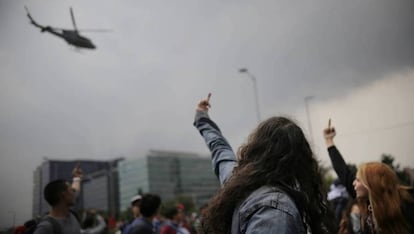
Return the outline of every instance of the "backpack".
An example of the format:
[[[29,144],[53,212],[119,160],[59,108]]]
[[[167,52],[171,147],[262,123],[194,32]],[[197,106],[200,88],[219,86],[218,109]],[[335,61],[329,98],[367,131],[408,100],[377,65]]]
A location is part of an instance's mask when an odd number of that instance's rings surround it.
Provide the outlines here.
[[[32,234],[34,233],[36,229],[38,224],[42,222],[48,222],[52,224],[52,226],[53,234],[61,234],[62,232],[62,228],[60,224],[53,218],[45,214],[44,216],[35,218],[30,220],[26,221],[23,226],[24,226],[24,234]],[[78,221],[79,223],[79,218],[78,214],[74,211],[70,209],[70,213],[73,214]]]
[[[61,234],[62,232],[60,224],[53,218],[47,215],[45,215],[45,216],[27,221],[24,225],[26,228],[24,232],[24,234],[32,234],[34,233],[36,229],[38,224],[42,222],[48,222],[52,224],[52,229],[54,234]]]

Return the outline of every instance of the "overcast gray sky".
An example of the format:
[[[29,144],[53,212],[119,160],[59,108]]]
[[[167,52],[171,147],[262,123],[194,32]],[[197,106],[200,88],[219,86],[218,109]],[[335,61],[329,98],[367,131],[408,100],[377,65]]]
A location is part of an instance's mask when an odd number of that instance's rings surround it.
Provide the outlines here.
[[[414,136],[414,4],[413,0],[313,1],[178,0],[174,1],[142,0],[30,1],[0,0],[0,179],[3,190],[0,215],[0,226],[12,224],[12,212],[16,212],[16,222],[21,223],[31,215],[33,172],[44,156],[56,159],[105,159],[123,156],[127,158],[141,157],[150,149],[187,151],[207,154],[207,148],[192,125],[194,109],[197,102],[209,92],[213,92],[211,116],[219,124],[233,146],[237,148],[256,125],[255,103],[252,83],[246,74],[237,73],[239,68],[246,67],[257,77],[261,116],[284,115],[296,119],[309,137],[320,160],[327,162],[328,158],[322,139],[321,131],[331,117],[338,131],[337,144],[349,162],[357,163],[379,159],[382,153],[391,153],[401,165],[414,167],[412,140]],[[32,15],[39,23],[57,27],[72,28],[68,7],[73,6],[78,28],[108,28],[114,30],[109,33],[83,33],[97,45],[96,51],[76,51],[60,39],[30,26],[23,6],[28,5]],[[309,103],[313,136],[309,136],[304,97],[315,96]]]

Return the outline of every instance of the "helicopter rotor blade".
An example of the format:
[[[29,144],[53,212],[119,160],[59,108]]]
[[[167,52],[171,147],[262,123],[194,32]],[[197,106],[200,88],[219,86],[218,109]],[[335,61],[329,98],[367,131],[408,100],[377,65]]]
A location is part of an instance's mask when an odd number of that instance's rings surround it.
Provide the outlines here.
[[[75,31],[78,31],[77,28],[75,20],[73,10],[71,6],[70,8],[70,12],[72,21]]]
[[[113,32],[113,30],[109,29],[77,29],[76,31],[80,33],[83,32],[85,32],[90,33],[88,32],[96,33],[100,33]],[[74,30],[62,28],[53,28],[54,30],[65,31],[74,31]]]
[[[108,29],[80,29],[77,31],[82,32],[111,32],[114,30]]]

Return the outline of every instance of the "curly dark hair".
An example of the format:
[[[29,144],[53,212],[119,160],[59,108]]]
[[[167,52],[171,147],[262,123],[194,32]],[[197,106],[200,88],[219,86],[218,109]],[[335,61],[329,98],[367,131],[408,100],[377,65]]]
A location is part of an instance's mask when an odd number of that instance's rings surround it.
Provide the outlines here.
[[[318,163],[314,157],[311,149],[300,127],[286,117],[272,117],[262,122],[248,138],[247,142],[239,148],[238,153],[239,157],[238,166],[234,169],[233,174],[218,193],[211,200],[207,208],[203,213],[203,230],[209,233],[229,233],[231,226],[233,213],[237,206],[255,190],[263,186],[275,186],[284,185],[290,188],[299,188],[301,196],[303,197],[302,207],[303,217],[313,233],[334,233],[335,231],[332,212],[328,209],[327,204],[322,186],[322,181]]]

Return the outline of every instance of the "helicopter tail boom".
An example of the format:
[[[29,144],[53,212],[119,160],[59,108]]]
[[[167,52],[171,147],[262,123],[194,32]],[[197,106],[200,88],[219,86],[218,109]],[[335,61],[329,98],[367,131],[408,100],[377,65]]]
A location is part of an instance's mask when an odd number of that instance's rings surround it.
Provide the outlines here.
[[[34,20],[30,14],[29,10],[28,9],[26,5],[25,8],[25,9],[27,13],[27,17],[29,18],[31,24],[32,24],[37,27],[42,29],[42,31],[44,31],[46,27],[43,26],[39,24]]]

